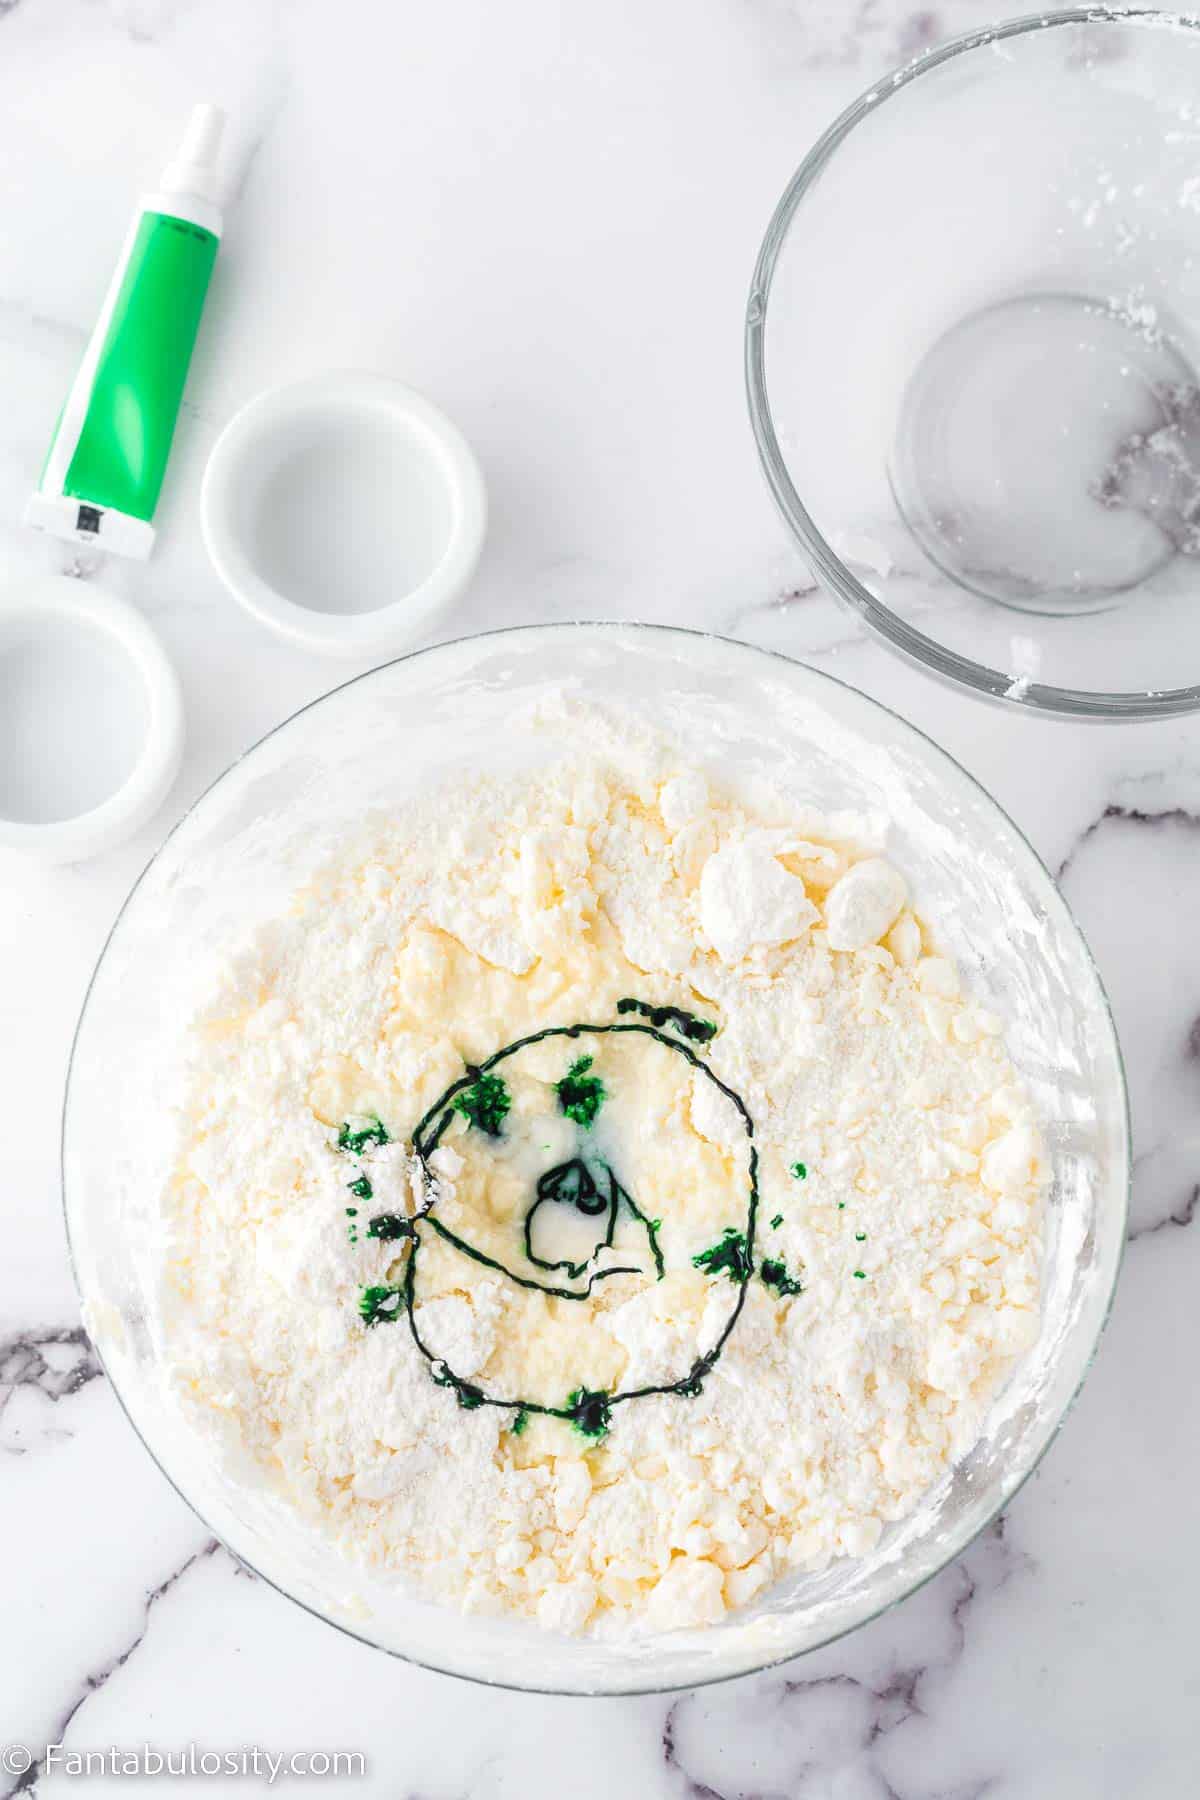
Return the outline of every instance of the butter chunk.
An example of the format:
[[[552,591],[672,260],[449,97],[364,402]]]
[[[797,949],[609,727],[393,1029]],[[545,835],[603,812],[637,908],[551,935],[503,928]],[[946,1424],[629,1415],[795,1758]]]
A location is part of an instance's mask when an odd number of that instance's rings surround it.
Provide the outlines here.
[[[719,1621],[725,1613],[724,1572],[713,1563],[705,1559],[685,1555],[675,1558],[652,1591],[646,1609],[646,1621],[652,1631],[667,1631],[701,1626]]]
[[[869,858],[854,865],[828,892],[825,907],[826,927],[830,948],[841,951],[857,951],[877,942],[892,928],[905,904],[908,893],[904,879],[892,865],[882,858]]]
[[[803,880],[787,871],[778,859],[789,841],[770,831],[757,831],[730,842],[708,859],[700,881],[700,921],[706,936],[723,962],[736,965],[753,949],[782,944],[803,936],[820,915],[808,897]]]

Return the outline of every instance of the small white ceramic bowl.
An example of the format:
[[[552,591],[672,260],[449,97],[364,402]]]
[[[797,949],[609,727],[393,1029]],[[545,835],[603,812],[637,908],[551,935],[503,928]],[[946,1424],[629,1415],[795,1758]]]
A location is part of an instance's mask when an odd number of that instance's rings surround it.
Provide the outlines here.
[[[178,772],[184,741],[183,708],[178,676],[152,629],[130,604],[88,581],[50,574],[20,583],[0,595],[0,850],[14,850],[51,865],[79,861],[113,847],[134,833],[160,807]]]
[[[307,649],[335,656],[360,657],[397,649],[415,638],[468,585],[477,564],[486,529],[486,492],[479,464],[462,434],[434,405],[398,381],[367,373],[345,371],[265,392],[242,409],[222,433],[209,460],[202,487],[202,524],[209,554],[225,586],[248,611],[274,631]]]

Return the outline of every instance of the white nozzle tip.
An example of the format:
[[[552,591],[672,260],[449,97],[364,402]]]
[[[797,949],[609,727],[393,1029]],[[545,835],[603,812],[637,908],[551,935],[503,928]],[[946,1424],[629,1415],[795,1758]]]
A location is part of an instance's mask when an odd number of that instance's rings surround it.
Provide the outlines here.
[[[176,157],[166,166],[159,183],[159,189],[163,194],[193,196],[220,210],[222,198],[222,184],[218,155],[227,114],[219,107],[209,103],[200,103],[194,106]]]
[[[193,108],[176,160],[188,164],[215,164],[226,119],[225,111],[212,103],[197,103]]]

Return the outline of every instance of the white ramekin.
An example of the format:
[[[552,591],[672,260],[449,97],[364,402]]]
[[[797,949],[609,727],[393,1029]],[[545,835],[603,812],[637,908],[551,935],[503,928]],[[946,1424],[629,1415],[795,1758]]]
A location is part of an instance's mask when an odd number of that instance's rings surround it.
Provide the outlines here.
[[[71,816],[42,820],[0,817],[0,849],[18,851],[50,865],[79,861],[110,848],[132,835],[159,807],[177,776],[184,740],[182,696],[177,674],[152,629],[129,603],[89,581],[48,574],[15,585],[0,594],[0,656],[14,653],[55,631],[100,639],[97,649],[118,656],[141,687],[144,698],[146,727],[139,751],[125,780],[99,803]],[[99,695],[95,729],[102,730],[103,699]],[[87,719],[79,720],[76,729],[87,730]]]
[[[486,489],[476,457],[460,431],[424,397],[391,378],[363,372],[331,373],[266,392],[247,404],[223,431],[211,455],[203,481],[201,507],[204,536],[211,559],[224,584],[245,609],[273,631],[307,649],[334,656],[359,657],[390,651],[413,640],[462,592],[475,571],[487,527]],[[343,604],[324,609],[283,591],[264,567],[263,512],[276,502],[299,458],[323,445],[334,469],[339,457],[366,468],[383,441],[389,450],[389,473],[363,505],[378,508],[381,536],[396,528],[394,508],[421,507],[432,495],[442,522],[441,541],[419,573],[398,574],[395,597],[366,610],[351,592]],[[328,502],[302,511],[302,530],[322,546],[324,565],[337,567],[340,535],[351,531],[331,487]],[[345,542],[345,580],[352,583],[363,546]],[[405,493],[405,473],[412,473],[411,492]]]

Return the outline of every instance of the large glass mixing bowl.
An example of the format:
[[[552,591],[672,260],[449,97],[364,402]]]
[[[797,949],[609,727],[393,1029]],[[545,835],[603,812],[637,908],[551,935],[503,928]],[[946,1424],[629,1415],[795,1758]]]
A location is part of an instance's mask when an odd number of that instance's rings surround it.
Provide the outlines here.
[[[1200,19],[1100,5],[1015,19],[940,46],[875,84],[828,129],[797,169],[771,219],[750,287],[745,346],[751,416],[767,481],[815,576],[894,648],[937,674],[1020,708],[1097,719],[1153,718],[1200,709]]]
[[[996,804],[946,753],[886,709],[827,676],[742,644],[660,627],[568,625],[518,629],[440,646],[372,671],[300,711],[232,766],[169,836],[124,905],[93,977],[74,1044],[64,1116],[63,1175],[70,1244],[90,1331],[131,1421],[177,1490],[239,1558],[286,1594],[360,1639],[420,1664],[497,1685],[573,1693],[628,1693],[697,1684],[745,1673],[829,1642],[903,1598],[954,1558],[1011,1498],[1054,1436],[1089,1366],[1108,1310],[1124,1239],[1130,1157],[1125,1088],[1117,1040],[1100,980],[1071,913],[1033,850]],[[481,766],[543,767],[570,743],[569,708],[533,736],[513,725],[541,694],[560,689],[669,732],[734,788],[764,774],[802,803],[888,815],[892,850],[923,912],[937,921],[971,988],[1006,1020],[1009,1047],[1043,1118],[1054,1177],[1048,1207],[1041,1336],[989,1413],[980,1441],[870,1556],[783,1582],[758,1603],[715,1627],[623,1644],[571,1640],[431,1605],[348,1564],[259,1488],[234,1486],[172,1404],[154,1320],[156,1196],[173,1149],[164,1082],[180,1057],[182,1026],[217,957],[283,908],[291,892],[371,808],[403,806],[407,797]]]

